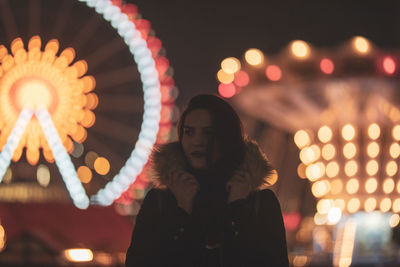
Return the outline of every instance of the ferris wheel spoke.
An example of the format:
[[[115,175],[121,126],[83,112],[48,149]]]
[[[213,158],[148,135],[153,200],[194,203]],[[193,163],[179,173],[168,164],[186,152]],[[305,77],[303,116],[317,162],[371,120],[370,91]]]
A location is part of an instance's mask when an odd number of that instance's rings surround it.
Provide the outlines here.
[[[136,81],[140,79],[139,75],[137,73],[137,68],[134,66],[129,66],[127,67],[126,67],[111,71],[103,73],[97,74],[96,77],[97,84],[96,86],[96,90],[99,91],[107,89],[111,89],[118,85],[124,84],[129,82]]]
[[[7,42],[11,44],[12,40],[18,36],[18,32],[15,19],[7,1],[2,0],[1,2],[0,0],[0,17],[1,17],[4,28],[3,28],[6,34]]]
[[[54,26],[52,33],[54,37],[57,36],[61,36],[64,31],[64,30],[67,25],[69,16],[73,1],[63,1],[63,2],[60,6],[59,11],[60,9],[59,14],[57,17],[58,18]]]
[[[40,0],[30,0],[29,3],[29,25],[28,23],[29,31],[29,36],[32,36],[40,33]]]
[[[35,113],[38,119],[54,157],[57,166],[65,183],[71,197],[75,205],[76,206],[81,209],[86,209],[89,204],[89,200],[83,187],[77,175],[76,171],[72,162],[60,138],[52,120],[50,115],[46,109],[38,109]]]
[[[7,140],[7,141],[0,154],[0,182],[1,182],[6,171],[10,163],[15,150],[24,132],[26,127],[31,119],[32,115],[33,115],[33,111],[29,109],[23,109],[19,115],[15,125],[12,130]]]
[[[138,129],[128,126],[127,125],[98,114],[96,117],[96,123],[92,130],[98,132],[107,136],[113,138],[122,142],[125,142],[133,145],[135,140],[139,134]]]
[[[91,54],[86,58],[87,62],[89,62],[90,66],[94,69],[106,60],[112,57],[112,56],[120,51],[126,47],[125,43],[118,38],[116,38],[110,42],[107,43],[101,47],[97,49]]]
[[[77,51],[82,47],[89,41],[90,41],[97,28],[101,21],[100,20],[97,15],[93,15],[85,26],[80,29],[80,30],[75,36],[71,44],[71,46],[75,48]]]
[[[101,99],[102,105],[99,105],[95,110],[100,113],[103,112],[108,112],[119,113],[117,112],[126,113],[143,113],[143,100],[140,96],[124,95],[116,95],[111,93],[109,94],[98,94]]]

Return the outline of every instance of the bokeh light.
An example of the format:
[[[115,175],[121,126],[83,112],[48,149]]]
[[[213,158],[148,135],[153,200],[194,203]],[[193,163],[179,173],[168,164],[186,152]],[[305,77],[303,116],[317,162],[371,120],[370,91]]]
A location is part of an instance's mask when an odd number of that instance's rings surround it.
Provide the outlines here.
[[[380,128],[378,124],[374,123],[372,124],[368,127],[368,133],[369,137],[373,140],[377,140],[375,139],[379,138],[380,134]]]
[[[248,76],[247,72],[241,70],[234,74],[234,82],[237,86],[241,87],[244,87],[248,85],[250,80],[249,75]]]
[[[221,70],[218,71],[217,76],[218,81],[225,84],[229,84],[229,83],[233,82],[234,78],[234,74],[230,73],[226,73],[225,71],[221,69]]]
[[[254,49],[250,49],[245,52],[245,59],[248,64],[255,66],[262,64],[264,60],[264,54],[258,49],[252,48]]]
[[[281,70],[278,66],[274,65],[268,65],[265,72],[267,78],[272,81],[278,81],[280,80],[282,76],[282,72]]]
[[[37,174],[36,172],[37,180],[38,182],[41,186],[46,187],[49,185],[50,181],[50,173],[49,169],[46,165],[42,164],[40,164],[37,169]]]
[[[367,54],[370,50],[370,46],[369,42],[366,38],[359,36],[357,36],[353,38],[353,46],[356,52],[360,54]]]
[[[82,183],[89,183],[91,181],[92,177],[92,171],[86,166],[79,166],[77,170],[77,174],[79,178]]]
[[[332,131],[329,127],[325,125],[326,126],[322,126],[318,131],[318,137],[321,142],[325,143],[329,142],[332,138]]]
[[[355,136],[355,131],[354,127],[350,124],[346,124],[342,129],[342,137],[347,141],[351,141]]]
[[[384,70],[386,74],[391,75],[393,75],[396,70],[396,64],[393,58],[389,56],[386,56],[383,60],[382,65]]]
[[[236,92],[236,89],[235,85],[231,83],[227,84],[221,83],[218,87],[218,91],[221,96],[225,98],[230,98],[234,96]]]
[[[233,74],[239,71],[241,67],[240,61],[236,58],[234,57],[230,57],[225,59],[221,62],[221,68],[225,73],[229,74]]]
[[[310,49],[308,44],[305,42],[300,40],[296,40],[291,43],[291,51],[294,56],[298,58],[303,59],[308,57],[310,53]]]
[[[304,130],[300,130],[295,133],[294,138],[295,144],[300,148],[302,148],[310,144],[310,137],[306,131]]]
[[[334,69],[334,64],[332,60],[328,58],[322,58],[320,62],[320,68],[323,73],[328,74],[328,75],[333,73]]]
[[[95,161],[94,164],[94,168],[97,173],[101,175],[106,175],[110,170],[110,164],[108,160],[106,158],[102,157],[98,157]]]

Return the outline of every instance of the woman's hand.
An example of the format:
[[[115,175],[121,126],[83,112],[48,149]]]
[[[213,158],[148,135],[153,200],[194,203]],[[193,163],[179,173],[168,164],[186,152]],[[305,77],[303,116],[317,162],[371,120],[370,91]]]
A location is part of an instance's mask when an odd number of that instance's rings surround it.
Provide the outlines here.
[[[193,200],[196,194],[199,189],[199,184],[194,176],[187,172],[183,171],[176,171],[171,174],[172,176],[171,183],[169,187],[176,199],[178,206],[182,208],[189,214],[192,212]]]
[[[228,197],[228,203],[230,203],[236,200],[243,199],[247,198],[250,193],[252,188],[251,187],[249,174],[242,171],[238,171],[240,172],[235,173],[229,182],[227,183],[226,188],[229,194]]]

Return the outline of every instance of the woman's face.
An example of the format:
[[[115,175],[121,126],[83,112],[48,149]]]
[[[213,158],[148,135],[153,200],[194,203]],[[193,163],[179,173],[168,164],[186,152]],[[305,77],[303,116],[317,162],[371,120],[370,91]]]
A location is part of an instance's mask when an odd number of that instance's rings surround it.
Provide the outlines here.
[[[206,169],[220,158],[220,153],[218,145],[216,141],[210,113],[204,109],[195,109],[188,113],[183,124],[183,133],[181,143],[186,157],[190,165],[195,169]]]

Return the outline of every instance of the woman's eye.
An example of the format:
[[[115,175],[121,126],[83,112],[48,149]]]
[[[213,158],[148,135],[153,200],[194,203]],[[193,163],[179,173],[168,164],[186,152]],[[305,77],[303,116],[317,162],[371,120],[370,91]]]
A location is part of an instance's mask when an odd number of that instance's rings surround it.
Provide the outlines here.
[[[184,129],[184,133],[185,135],[189,135],[189,136],[193,134],[193,130],[189,129]]]

